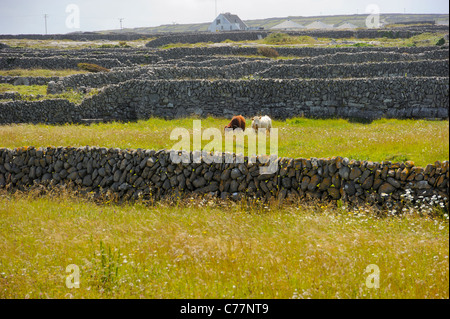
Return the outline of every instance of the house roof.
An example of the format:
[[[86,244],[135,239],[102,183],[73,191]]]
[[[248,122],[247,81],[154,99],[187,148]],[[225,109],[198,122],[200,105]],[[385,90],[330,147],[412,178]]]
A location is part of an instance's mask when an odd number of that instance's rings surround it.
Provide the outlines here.
[[[351,23],[347,22],[345,23],[344,23],[337,27],[337,29],[355,29],[359,27]]]
[[[245,29],[248,28],[248,24],[247,26],[237,15],[226,12],[228,13],[222,13],[223,16],[231,23],[238,23],[241,29]]]
[[[315,21],[310,24],[306,26],[306,28],[311,29],[329,29],[333,28],[333,25],[329,25],[324,23],[320,21]]]
[[[304,26],[294,22],[290,20],[287,20],[270,28],[271,29],[302,29],[306,28]]]

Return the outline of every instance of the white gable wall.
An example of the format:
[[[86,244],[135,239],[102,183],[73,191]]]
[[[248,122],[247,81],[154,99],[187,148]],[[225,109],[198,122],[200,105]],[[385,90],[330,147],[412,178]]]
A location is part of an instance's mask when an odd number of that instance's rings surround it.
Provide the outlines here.
[[[220,14],[219,15],[219,16],[212,22],[208,28],[208,31],[213,32],[222,31],[226,31],[241,30],[239,23],[230,23],[224,15]]]

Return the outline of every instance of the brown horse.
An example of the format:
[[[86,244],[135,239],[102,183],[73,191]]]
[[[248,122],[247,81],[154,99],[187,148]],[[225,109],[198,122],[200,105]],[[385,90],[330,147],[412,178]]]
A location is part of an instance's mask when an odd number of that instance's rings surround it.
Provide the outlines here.
[[[245,131],[245,120],[243,116],[239,115],[237,116],[233,116],[233,117],[228,125],[226,125],[224,129],[231,128],[233,129],[240,128],[244,131]]]

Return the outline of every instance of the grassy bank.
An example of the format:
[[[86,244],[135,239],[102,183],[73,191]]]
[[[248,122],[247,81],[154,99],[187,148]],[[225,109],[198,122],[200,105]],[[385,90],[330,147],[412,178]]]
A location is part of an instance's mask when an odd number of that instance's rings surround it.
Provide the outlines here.
[[[62,194],[40,198],[33,195],[0,195],[0,298],[261,298],[449,298],[449,269],[448,220],[409,215],[401,217],[378,218],[368,209],[349,211],[344,208],[296,205],[283,207],[237,204],[203,200],[187,201],[174,206],[164,203],[149,206],[142,203],[121,205],[106,204],[98,205],[84,199]],[[76,264],[80,271],[80,288],[66,288],[66,266]],[[367,288],[366,282],[369,275],[366,270],[367,265],[376,265],[380,272],[379,289]]]
[[[323,158],[335,156],[341,156],[356,160],[389,161],[398,162],[411,160],[420,166],[449,159],[449,121],[401,120],[378,120],[368,124],[356,123],[340,119],[319,120],[300,118],[295,118],[284,121],[274,121],[273,126],[278,129],[278,155],[288,157],[314,157]],[[58,126],[40,125],[8,125],[0,126],[0,147],[14,148],[24,146],[93,146],[127,148],[171,149],[179,140],[169,140],[172,130],[179,127],[188,129],[191,134],[191,146],[192,140],[193,118],[166,120],[154,118],[149,120],[130,123],[104,123],[87,126],[81,125],[62,125]],[[229,120],[209,117],[201,120],[202,130],[212,127],[222,130]],[[202,140],[202,147],[211,141]],[[247,152],[247,142],[245,142],[245,152]],[[246,126],[251,126],[250,119]]]
[[[70,75],[84,73],[88,73],[87,71],[74,69],[22,69],[18,69],[4,70],[0,70],[0,76],[9,76],[32,77],[54,77],[59,76],[57,77],[62,77]]]
[[[21,95],[15,100],[32,101],[42,100],[49,99],[65,99],[70,102],[78,104],[82,102],[84,98],[94,95],[98,93],[98,89],[93,89],[88,93],[83,93],[70,89],[62,93],[58,94],[47,94],[47,85],[16,85],[4,83],[0,83],[0,93],[7,92],[16,92]],[[9,101],[8,99],[0,99],[0,102],[4,102]]]

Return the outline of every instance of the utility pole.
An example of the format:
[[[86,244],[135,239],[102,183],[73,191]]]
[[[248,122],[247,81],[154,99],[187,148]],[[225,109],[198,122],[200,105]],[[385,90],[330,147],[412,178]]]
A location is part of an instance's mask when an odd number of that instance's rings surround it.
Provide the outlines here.
[[[48,14],[44,14],[45,26],[45,33],[47,36],[47,22]]]
[[[124,19],[125,18],[119,18],[120,24],[120,29],[122,30],[123,29],[122,22]]]

